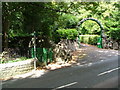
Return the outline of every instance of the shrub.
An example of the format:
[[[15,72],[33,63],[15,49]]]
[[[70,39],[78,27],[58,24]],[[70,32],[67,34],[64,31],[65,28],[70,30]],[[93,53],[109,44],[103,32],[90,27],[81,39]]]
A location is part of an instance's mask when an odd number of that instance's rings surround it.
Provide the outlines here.
[[[61,28],[75,28],[79,21],[79,20],[76,16],[69,14],[62,14],[59,18],[58,27]]]
[[[116,40],[120,40],[120,28],[115,28],[117,29],[111,29],[109,32],[109,36],[114,39]]]
[[[80,42],[83,43],[94,45],[96,45],[99,37],[101,36],[97,35],[80,35]]]
[[[59,37],[65,39],[70,39],[75,40],[78,35],[78,31],[75,29],[60,29],[58,30],[57,30]]]

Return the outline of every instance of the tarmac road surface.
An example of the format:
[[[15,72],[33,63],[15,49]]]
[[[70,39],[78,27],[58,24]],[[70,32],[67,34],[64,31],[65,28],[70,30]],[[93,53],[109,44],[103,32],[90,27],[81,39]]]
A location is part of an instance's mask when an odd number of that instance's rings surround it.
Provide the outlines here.
[[[117,88],[120,86],[120,82],[119,84],[118,80],[120,78],[118,72],[119,74],[120,67],[119,62],[120,58],[119,55],[107,56],[109,57],[103,58],[101,59],[97,56],[99,58],[95,58],[95,60],[97,61],[93,62],[93,60],[94,58],[90,58],[88,59],[88,56],[94,57],[94,55],[98,55],[98,53],[95,54],[95,50],[93,56],[91,53],[87,53],[87,55],[83,60],[79,61],[78,60],[78,64],[70,66],[70,67],[63,68],[52,71],[50,71],[41,76],[36,78],[32,78],[16,79],[12,80],[4,81],[2,85],[3,88],[47,88],[55,90],[63,88]],[[87,60],[89,61],[83,64],[79,64],[79,63],[84,62]],[[102,56],[104,56],[103,54]],[[89,60],[90,59],[92,60]]]

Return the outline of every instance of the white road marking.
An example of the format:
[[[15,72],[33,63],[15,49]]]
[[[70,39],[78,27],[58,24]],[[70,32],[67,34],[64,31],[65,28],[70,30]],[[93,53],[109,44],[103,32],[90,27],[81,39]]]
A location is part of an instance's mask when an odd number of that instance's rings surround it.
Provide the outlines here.
[[[54,89],[51,90],[56,90],[62,88],[70,86],[75,84],[79,82],[74,82],[69,84],[68,84],[58,87]]]
[[[120,67],[116,68],[115,68],[104,72],[97,75],[98,76],[99,76],[112,72],[116,70],[120,69]]]

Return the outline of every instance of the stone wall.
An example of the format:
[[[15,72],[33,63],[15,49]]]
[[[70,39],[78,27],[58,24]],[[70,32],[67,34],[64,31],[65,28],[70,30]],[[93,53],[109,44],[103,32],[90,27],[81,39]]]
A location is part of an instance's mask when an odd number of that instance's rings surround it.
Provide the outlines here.
[[[28,59],[28,60],[16,62],[12,63],[0,64],[0,79],[3,79],[11,77],[17,75],[26,73],[32,70],[33,70],[34,66],[34,60],[32,59]]]

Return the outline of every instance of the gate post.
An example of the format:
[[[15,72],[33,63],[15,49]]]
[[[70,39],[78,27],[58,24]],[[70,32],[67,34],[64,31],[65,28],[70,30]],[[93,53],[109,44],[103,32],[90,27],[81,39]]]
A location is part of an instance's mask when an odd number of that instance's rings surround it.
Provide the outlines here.
[[[33,42],[34,46],[34,68],[36,71],[36,63],[37,59],[36,52],[36,32],[34,30],[34,38]]]

